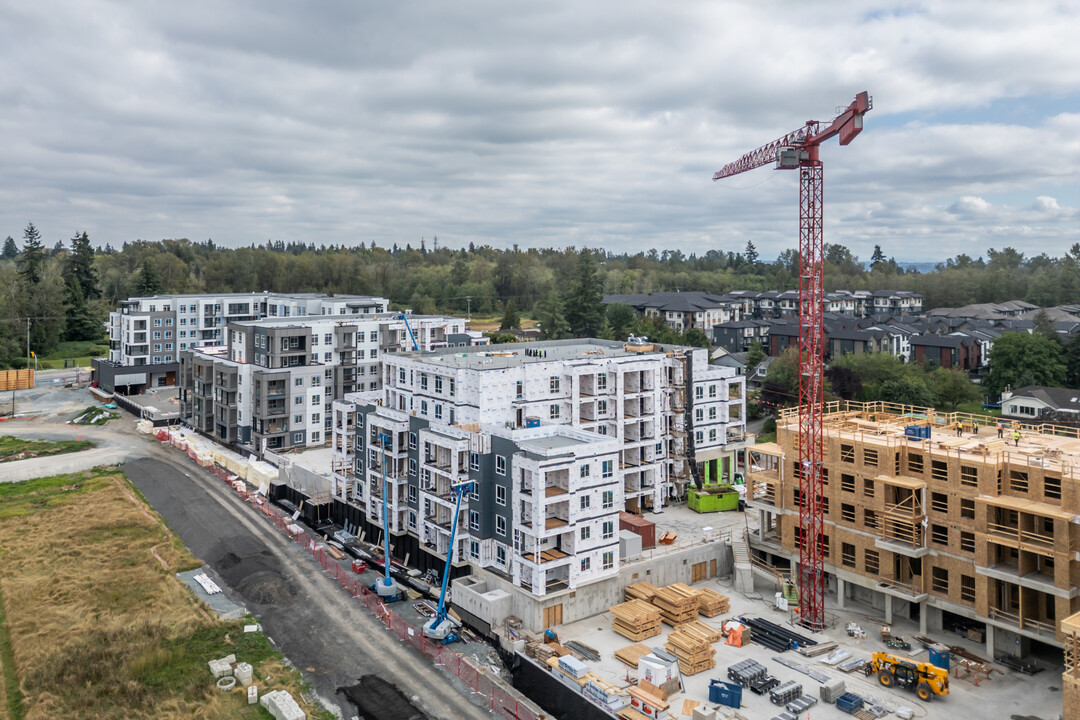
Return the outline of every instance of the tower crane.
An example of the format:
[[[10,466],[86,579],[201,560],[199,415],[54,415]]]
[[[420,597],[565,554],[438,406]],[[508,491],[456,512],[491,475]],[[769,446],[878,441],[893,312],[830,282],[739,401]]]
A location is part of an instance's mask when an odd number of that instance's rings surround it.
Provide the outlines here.
[[[864,90],[831,122],[809,121],[803,126],[745,155],[714,174],[714,182],[772,163],[779,169],[798,169],[800,176],[800,214],[798,292],[799,301],[798,358],[798,472],[801,503],[799,536],[800,562],[798,581],[800,624],[816,632],[824,628],[824,556],[822,482],[823,456],[823,254],[823,167],[819,155],[820,144],[837,135],[841,145],[848,145],[862,130],[864,113],[872,109],[872,98]]]

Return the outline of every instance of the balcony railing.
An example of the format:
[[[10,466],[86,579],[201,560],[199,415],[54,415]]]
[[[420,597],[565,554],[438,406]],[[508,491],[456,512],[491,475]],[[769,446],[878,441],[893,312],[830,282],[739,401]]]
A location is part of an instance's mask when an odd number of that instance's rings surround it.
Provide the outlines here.
[[[1026,545],[1049,550],[1054,550],[1054,542],[1051,536],[1032,532],[1019,530],[1018,528],[994,523],[988,523],[987,528],[989,537],[1007,540],[1012,544]]]
[[[989,613],[991,618],[1013,625],[1021,629],[1032,631],[1040,635],[1046,634],[1052,636],[1056,635],[1056,630],[1055,625],[1037,620],[1026,618],[1014,613],[991,607]]]

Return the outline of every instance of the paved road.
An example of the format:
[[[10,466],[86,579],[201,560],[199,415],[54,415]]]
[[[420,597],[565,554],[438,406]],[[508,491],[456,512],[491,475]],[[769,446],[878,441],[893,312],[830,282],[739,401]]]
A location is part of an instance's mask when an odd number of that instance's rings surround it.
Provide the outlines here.
[[[318,696],[341,716],[351,718],[356,712],[337,692],[337,688],[355,685],[362,675],[374,674],[402,688],[416,706],[432,718],[490,719],[490,712],[475,706],[451,684],[451,680],[416,651],[392,635],[374,616],[313,563],[306,552],[278,531],[227,487],[176,451],[134,431],[134,421],[126,416],[103,427],[82,427],[30,419],[0,422],[0,434],[53,440],[83,438],[99,443],[97,448],[79,453],[0,464],[0,480],[11,481],[80,470],[99,465],[123,464],[125,473],[190,550],[221,573],[229,561],[221,557],[231,548],[258,549],[293,594],[275,604],[259,604],[226,585],[226,593],[258,616],[266,633],[314,687]]]

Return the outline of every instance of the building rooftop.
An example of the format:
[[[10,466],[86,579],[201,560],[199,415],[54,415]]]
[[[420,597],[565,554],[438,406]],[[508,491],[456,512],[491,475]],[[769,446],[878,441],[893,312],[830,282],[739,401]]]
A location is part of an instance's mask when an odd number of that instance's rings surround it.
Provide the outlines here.
[[[552,362],[591,361],[607,358],[617,358],[639,356],[654,356],[679,349],[693,349],[681,346],[665,345],[645,341],[638,345],[599,339],[572,339],[445,349],[408,355],[424,362],[458,368],[479,369],[502,369],[523,364]]]

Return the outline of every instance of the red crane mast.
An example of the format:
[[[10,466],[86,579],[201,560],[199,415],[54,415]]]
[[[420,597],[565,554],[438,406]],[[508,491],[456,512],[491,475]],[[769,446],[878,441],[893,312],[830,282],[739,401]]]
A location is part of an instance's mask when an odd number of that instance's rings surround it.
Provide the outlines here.
[[[799,621],[805,627],[816,632],[824,628],[824,550],[822,481],[823,459],[823,357],[824,341],[823,318],[823,168],[819,153],[820,144],[838,134],[840,145],[848,145],[862,130],[864,114],[872,108],[872,98],[864,91],[856,96],[853,102],[830,123],[809,121],[802,127],[745,155],[714,174],[713,180],[719,180],[775,162],[776,169],[798,169],[800,174],[800,216],[798,284],[799,304],[798,360],[799,364],[798,458],[795,472],[799,480],[800,502],[800,527],[796,530],[801,560],[798,572]]]

